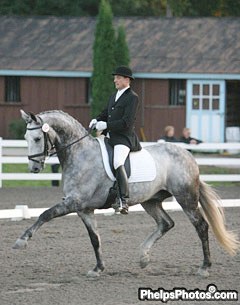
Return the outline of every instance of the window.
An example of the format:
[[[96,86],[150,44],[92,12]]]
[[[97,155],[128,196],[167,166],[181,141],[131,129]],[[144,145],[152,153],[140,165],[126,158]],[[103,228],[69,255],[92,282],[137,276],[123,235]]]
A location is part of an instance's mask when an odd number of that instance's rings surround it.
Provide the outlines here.
[[[170,105],[185,105],[186,101],[186,84],[185,80],[170,80],[169,83],[169,99]]]
[[[193,83],[192,88],[192,109],[195,110],[217,110],[217,112],[220,108],[220,85],[215,83],[211,83],[203,82],[199,83]]]
[[[5,79],[5,101],[8,102],[19,102],[21,101],[20,94],[20,77],[16,76],[6,76]]]

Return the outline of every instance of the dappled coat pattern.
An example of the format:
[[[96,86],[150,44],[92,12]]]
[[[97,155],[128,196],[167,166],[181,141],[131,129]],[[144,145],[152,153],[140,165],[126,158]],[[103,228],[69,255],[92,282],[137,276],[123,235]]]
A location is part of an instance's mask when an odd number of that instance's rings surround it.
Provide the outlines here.
[[[14,249],[27,247],[27,242],[42,225],[54,218],[66,215],[76,211],[86,226],[95,252],[97,263],[93,270],[89,271],[88,276],[98,276],[104,269],[104,264],[102,256],[101,244],[93,211],[103,207],[107,197],[109,189],[112,185],[112,181],[107,176],[104,169],[98,141],[87,133],[80,123],[67,114],[60,111],[51,111],[42,113],[38,115],[28,114],[21,110],[23,117],[27,124],[26,139],[28,143],[29,155],[40,155],[29,161],[29,169],[36,173],[42,170],[46,156],[54,144],[63,170],[63,189],[65,197],[61,202],[44,212],[32,226],[26,230],[16,242]],[[130,205],[141,203],[146,212],[153,217],[157,225],[156,230],[142,243],[140,253],[140,264],[143,269],[149,262],[149,252],[155,242],[174,226],[174,222],[163,208],[161,203],[164,199],[173,195],[196,229],[202,244],[204,258],[203,263],[199,270],[199,274],[206,276],[211,265],[208,236],[208,223],[209,223],[218,241],[231,255],[235,254],[239,246],[239,242],[234,234],[226,229],[224,222],[224,215],[217,203],[218,197],[210,187],[199,179],[199,172],[197,164],[191,154],[185,150],[171,143],[163,143],[146,148],[155,160],[157,172],[155,180],[148,182],[130,183]],[[77,139],[82,139],[73,145],[67,146]],[[198,208],[199,201],[203,211]]]

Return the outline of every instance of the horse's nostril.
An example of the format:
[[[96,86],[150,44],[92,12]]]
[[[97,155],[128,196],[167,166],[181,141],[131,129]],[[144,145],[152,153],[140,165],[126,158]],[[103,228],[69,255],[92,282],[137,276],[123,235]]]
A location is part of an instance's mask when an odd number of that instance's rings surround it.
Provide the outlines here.
[[[34,173],[38,173],[40,171],[38,167],[33,167],[31,171]]]

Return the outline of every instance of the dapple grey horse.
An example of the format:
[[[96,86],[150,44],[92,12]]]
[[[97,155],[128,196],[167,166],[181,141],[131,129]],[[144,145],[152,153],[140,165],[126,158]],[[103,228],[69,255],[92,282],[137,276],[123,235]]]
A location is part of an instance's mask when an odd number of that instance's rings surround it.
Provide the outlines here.
[[[40,172],[44,165],[45,159],[53,149],[56,151],[62,168],[62,176],[63,190],[65,197],[62,201],[40,215],[37,221],[29,228],[23,234],[14,244],[13,248],[23,248],[27,246],[27,242],[42,225],[54,218],[66,215],[73,212],[77,212],[87,228],[95,254],[97,263],[94,269],[88,272],[88,276],[98,276],[104,269],[100,239],[94,214],[94,209],[101,209],[104,205],[113,182],[108,178],[103,165],[99,143],[79,122],[69,115],[61,111],[48,111],[35,115],[21,110],[21,114],[27,125],[25,137],[28,143],[29,171],[36,173]],[[207,276],[211,265],[208,236],[208,229],[210,225],[217,239],[226,251],[234,255],[239,247],[239,243],[235,234],[226,230],[223,211],[218,205],[218,198],[215,192],[205,183],[199,180],[199,169],[192,155],[187,151],[171,143],[161,143],[144,148],[151,154],[155,161],[157,174],[155,180],[148,182],[130,183],[130,206],[140,203],[148,214],[156,221],[157,227],[155,231],[147,237],[140,247],[140,267],[145,268],[149,262],[149,252],[154,243],[173,227],[174,223],[162,206],[162,200],[173,195],[194,226],[201,240],[204,258],[203,263],[197,272],[203,276]],[[198,206],[199,201],[202,209]]]

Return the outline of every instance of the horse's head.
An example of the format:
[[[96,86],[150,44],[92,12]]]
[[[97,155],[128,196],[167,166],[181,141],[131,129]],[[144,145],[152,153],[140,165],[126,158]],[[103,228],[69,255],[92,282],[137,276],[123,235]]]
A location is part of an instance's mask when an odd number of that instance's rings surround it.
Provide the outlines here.
[[[51,132],[53,132],[52,128],[46,123],[44,123],[40,116],[31,113],[27,113],[21,110],[21,114],[27,125],[26,129],[25,138],[28,144],[28,149],[29,169],[31,172],[36,173],[40,172],[43,169],[46,157],[49,155],[49,151],[53,148],[53,145],[50,136]]]

